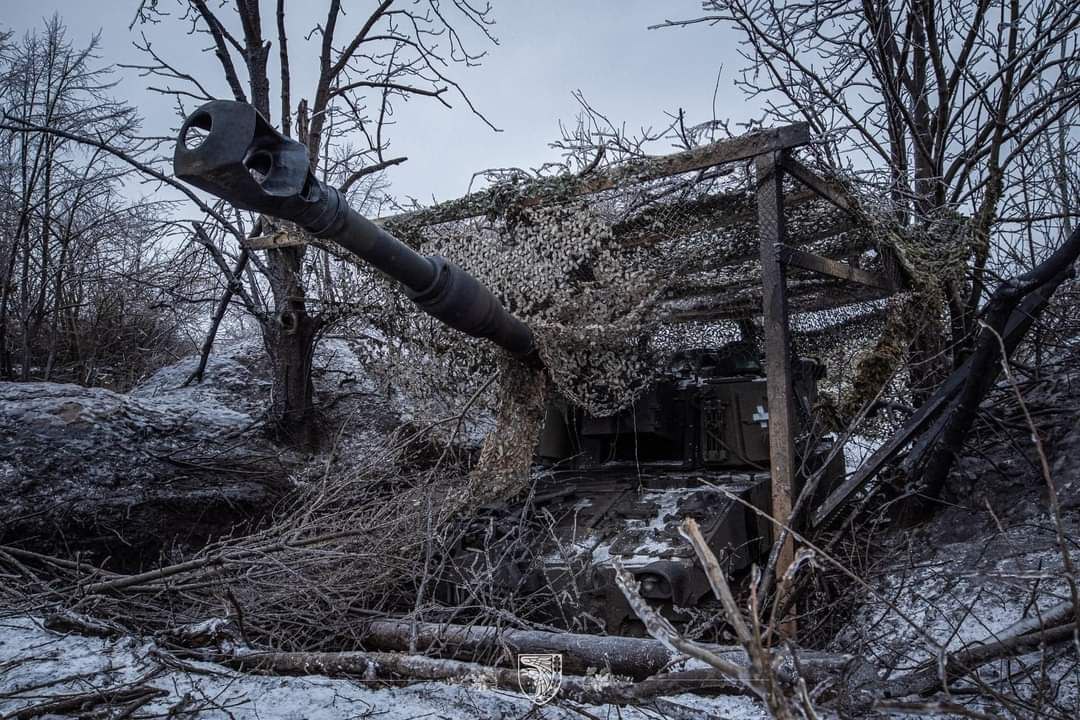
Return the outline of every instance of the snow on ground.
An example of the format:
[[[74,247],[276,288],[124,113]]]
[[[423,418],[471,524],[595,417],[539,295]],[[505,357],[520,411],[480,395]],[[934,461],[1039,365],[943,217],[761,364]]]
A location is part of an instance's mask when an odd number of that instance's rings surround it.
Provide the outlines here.
[[[1069,595],[1063,579],[1060,555],[1053,546],[1052,529],[1020,526],[977,542],[944,543],[913,561],[910,555],[890,566],[871,581],[876,592],[841,635],[840,642],[860,645],[885,666],[906,670],[935,657],[940,645],[952,651],[976,641],[992,639],[1018,621],[1033,614],[1036,606],[1043,611],[1066,600]]]
[[[291,485],[287,469],[297,460],[264,440],[257,427],[269,396],[269,384],[259,364],[258,348],[249,343],[231,343],[210,358],[204,383],[182,387],[198,363],[194,356],[161,369],[128,393],[57,383],[0,383],[0,539],[40,537],[40,548],[53,543],[91,550],[137,563],[172,547],[199,543],[273,507]]]
[[[189,356],[160,369],[130,391],[133,397],[220,405],[255,416],[264,409],[268,401],[271,386],[269,366],[261,340],[251,337],[217,343],[209,358],[202,382],[183,386],[198,364],[198,356]],[[341,393],[374,393],[377,385],[368,372],[353,343],[343,338],[324,338],[317,344],[313,362],[313,381],[318,392],[328,398]]]
[[[318,343],[313,361],[313,374],[317,389],[321,392],[355,392],[374,393],[377,389],[377,384],[368,371],[365,363],[351,342],[341,338],[324,338]]]
[[[152,642],[129,637],[116,640],[58,634],[43,628],[35,617],[20,616],[0,619],[0,716],[69,693],[81,693],[136,681],[168,692],[132,714],[132,718],[169,716],[247,720],[327,720],[343,718],[377,718],[381,720],[471,720],[479,718],[533,718],[549,720],[589,717],[634,720],[674,717],[737,720],[757,720],[767,715],[749,698],[733,696],[701,697],[685,694],[657,700],[653,708],[645,710],[607,706],[583,706],[588,715],[555,705],[537,707],[523,694],[457,684],[425,682],[397,687],[320,676],[290,677],[249,675],[206,662],[171,663],[160,654]]]
[[[53,383],[0,383],[0,517],[9,522],[41,516],[43,509],[62,506],[64,516],[104,512],[105,506],[123,509],[158,498],[179,495],[183,479],[194,474],[192,470],[173,461],[201,444],[216,447],[225,438],[238,435],[252,424],[252,417],[240,411],[188,396],[147,396],[119,394],[105,389]],[[261,450],[253,445],[216,451],[213,462],[220,468],[227,463],[249,463]],[[247,481],[221,484],[221,492],[241,499],[258,491]]]
[[[190,356],[162,368],[131,390],[130,396],[142,400],[208,406],[219,406],[251,416],[257,416],[264,408],[269,395],[270,382],[259,360],[265,352],[254,338],[218,344],[209,358],[202,382],[183,386],[198,365],[199,356]]]
[[[845,474],[851,475],[863,465],[866,461],[882,444],[882,440],[859,435],[852,435],[844,445]]]
[[[1012,516],[962,507],[949,508],[928,524],[915,530],[893,528],[884,539],[890,558],[866,577],[872,590],[829,649],[864,656],[885,675],[895,677],[924,663],[936,662],[943,647],[953,652],[970,644],[991,643],[1005,635],[1012,624],[1035,616],[1070,599],[1052,518],[1030,497],[1012,497]],[[1032,717],[1080,717],[1080,674],[1070,642],[987,665],[978,672],[979,679],[1009,697],[1022,698],[1033,706],[1049,697],[1056,699],[1054,711]],[[995,701],[977,694],[966,700],[978,709],[1001,711]],[[1066,518],[1066,537],[1079,538],[1077,518]]]

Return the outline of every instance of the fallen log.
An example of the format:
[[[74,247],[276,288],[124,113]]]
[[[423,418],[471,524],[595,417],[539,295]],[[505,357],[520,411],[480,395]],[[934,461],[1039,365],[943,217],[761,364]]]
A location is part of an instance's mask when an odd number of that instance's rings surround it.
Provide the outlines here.
[[[927,462],[923,483],[928,496],[937,497],[944,486],[946,479],[972,428],[980,405],[996,381],[1001,368],[1000,362],[1003,345],[1006,359],[1018,345],[1023,336],[1039,316],[1059,286],[1075,273],[1074,265],[1080,253],[1080,226],[1053,254],[1029,272],[1002,282],[991,296],[986,306],[984,326],[977,339],[974,351],[968,361],[970,366],[958,394],[956,405],[941,428],[941,436]],[[1021,319],[1016,318],[1016,311],[1021,308],[1026,311]],[[1017,333],[1011,326],[1019,323],[1023,332]],[[1002,337],[1009,334],[1012,329],[1014,336],[1007,341]]]
[[[352,651],[348,652],[270,652],[205,658],[239,671],[283,675],[319,675],[331,677],[347,676],[365,680],[460,681],[517,692],[535,690],[531,676],[510,668],[412,654]],[[638,682],[616,676],[596,676],[562,675],[558,697],[586,704],[639,704],[661,695],[691,692],[733,693],[746,694],[746,688],[712,670],[704,670],[653,676]]]
[[[493,664],[516,665],[516,655],[526,653],[557,653],[563,655],[563,669],[569,673],[585,673],[591,669],[607,671],[641,680],[661,672],[685,658],[654,639],[508,629],[491,626],[471,626],[389,620],[371,622],[362,643],[368,650],[416,652],[463,660],[482,660]],[[789,652],[785,661],[796,662],[810,685],[845,672],[856,659],[851,656],[797,648],[793,657]],[[702,643],[708,650],[736,665],[747,665],[749,661],[742,647]]]

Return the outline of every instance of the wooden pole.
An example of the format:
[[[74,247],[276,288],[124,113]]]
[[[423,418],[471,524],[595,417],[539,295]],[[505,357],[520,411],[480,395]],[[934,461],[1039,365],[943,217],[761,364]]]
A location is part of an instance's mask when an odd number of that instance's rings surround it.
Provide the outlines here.
[[[767,387],[771,490],[771,514],[778,523],[790,522],[796,475],[794,438],[796,421],[792,376],[787,291],[780,253],[785,240],[781,155],[782,150],[760,155],[756,158],[758,213],[763,290],[763,312]],[[792,538],[788,534],[777,558],[775,573],[778,581],[792,563],[794,555]],[[795,632],[794,621],[784,624],[783,629],[791,636]],[[773,525],[773,542],[780,536],[780,528]]]

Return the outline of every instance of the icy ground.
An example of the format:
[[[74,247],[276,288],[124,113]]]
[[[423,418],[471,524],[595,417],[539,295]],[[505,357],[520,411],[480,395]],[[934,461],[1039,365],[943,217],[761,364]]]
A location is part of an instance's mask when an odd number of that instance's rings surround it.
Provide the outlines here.
[[[639,709],[609,706],[580,706],[588,715],[569,707],[553,705],[538,707],[522,694],[461,684],[419,683],[398,687],[318,676],[292,677],[248,675],[207,662],[179,662],[160,652],[152,641],[129,638],[112,640],[55,633],[42,627],[37,619],[24,616],[0,619],[0,718],[26,707],[74,693],[82,693],[132,683],[158,688],[168,693],[135,710],[130,717],[234,718],[238,720],[327,720],[343,718],[376,718],[380,720],[472,720],[478,718],[532,718],[551,720],[592,717],[631,720],[657,720],[661,718],[756,720],[767,716],[750,698],[734,696],[701,697],[684,695],[658,699],[651,707]]]
[[[331,438],[325,459],[313,465],[306,456],[276,446],[264,437],[262,424],[270,397],[269,369],[257,338],[218,344],[209,360],[203,382],[184,386],[199,361],[194,355],[162,368],[127,393],[68,384],[0,382],[0,540],[37,537],[40,550],[90,538],[85,547],[66,547],[138,563],[156,561],[160,553],[197,546],[242,521],[261,518],[317,465],[319,473],[336,461],[349,468],[373,453],[401,423],[401,415],[389,399],[380,395],[355,346],[342,338],[326,338],[319,344],[312,375]]]
[[[877,547],[875,564],[862,574],[869,587],[853,617],[834,640],[830,650],[865,656],[887,678],[936,660],[942,647],[952,651],[973,643],[992,642],[1008,634],[1010,626],[1071,600],[1045,479],[1028,436],[1017,441],[986,442],[961,459],[949,483],[947,503],[930,521],[913,528],[888,524],[860,542]],[[1080,648],[1065,643],[984,666],[977,675],[981,684],[1029,706],[1023,716],[1080,718]],[[1080,418],[1076,416],[1080,386],[1063,379],[1028,399],[1030,410],[1043,420],[1040,428],[1061,508],[1064,543],[1075,565],[1080,558]],[[965,680],[963,702],[990,712],[1001,712],[999,703],[972,695],[972,684]]]

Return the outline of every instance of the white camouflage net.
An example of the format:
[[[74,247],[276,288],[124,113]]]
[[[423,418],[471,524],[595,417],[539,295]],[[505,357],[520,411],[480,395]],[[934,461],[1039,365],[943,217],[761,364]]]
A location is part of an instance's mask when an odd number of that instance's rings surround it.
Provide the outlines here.
[[[508,182],[455,203],[467,209],[455,214],[440,206],[389,221],[386,227],[424,253],[444,255],[486,284],[512,313],[532,328],[555,393],[596,416],[610,415],[633,404],[674,350],[723,344],[741,337],[735,321],[760,315],[761,299],[757,205],[752,167],[734,165],[606,186],[596,193],[579,192],[585,181],[575,176]],[[864,397],[868,388],[852,388],[858,374],[851,361],[866,354],[897,305],[852,284],[791,269],[788,278],[796,351],[825,361],[833,378],[831,386],[837,398],[854,390]],[[394,365],[394,381],[430,398],[445,388],[458,397],[492,375],[497,354],[491,346],[464,337],[401,305],[393,312],[402,348]],[[857,223],[792,181],[784,186],[788,243],[877,272],[884,270],[877,242],[893,236],[873,230],[873,223]],[[519,443],[532,451],[543,416],[498,429],[499,443]],[[517,472],[529,455],[519,454]]]

